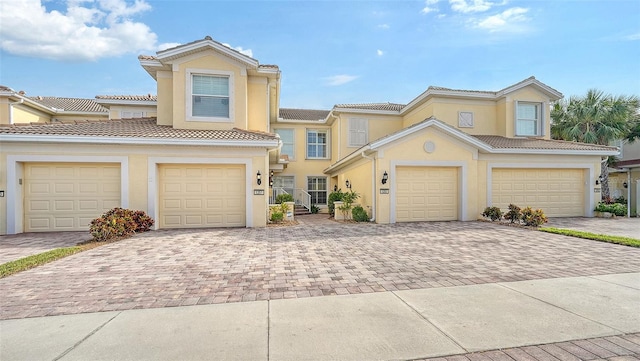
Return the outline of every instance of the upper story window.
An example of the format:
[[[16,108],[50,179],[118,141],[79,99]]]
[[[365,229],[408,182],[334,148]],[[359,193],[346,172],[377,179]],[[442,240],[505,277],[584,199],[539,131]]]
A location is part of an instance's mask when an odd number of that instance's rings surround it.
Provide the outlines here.
[[[307,159],[324,159],[328,158],[328,130],[307,130]]]
[[[307,177],[307,192],[311,195],[311,204],[319,204],[323,205],[327,204],[327,177]]]
[[[539,136],[543,135],[543,129],[542,103],[524,102],[516,102],[516,136]]]
[[[221,72],[206,70],[188,70],[187,71],[187,119],[193,121],[212,121],[227,122],[232,121],[233,115],[233,78],[231,72]]]
[[[295,159],[295,154],[294,129],[275,129],[275,132],[279,135],[281,140],[283,144],[281,150],[281,155],[287,155],[291,161],[292,160]]]
[[[348,122],[348,147],[358,147],[367,144],[368,140],[368,119],[358,118],[350,118]]]

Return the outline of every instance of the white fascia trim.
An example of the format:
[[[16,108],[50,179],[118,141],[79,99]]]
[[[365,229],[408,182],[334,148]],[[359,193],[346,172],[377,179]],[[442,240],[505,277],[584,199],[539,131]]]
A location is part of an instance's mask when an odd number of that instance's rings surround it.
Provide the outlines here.
[[[271,68],[262,68],[258,67],[257,72],[257,73],[266,74],[276,74],[276,75],[280,73],[280,71],[279,69]]]
[[[421,103],[426,99],[432,96],[447,96],[451,97],[464,98],[489,99],[491,100],[496,99],[496,94],[489,92],[486,93],[468,92],[452,90],[451,91],[445,90],[438,90],[428,89],[400,110],[400,114],[403,114],[410,110],[414,107]]]
[[[326,123],[326,119],[312,120],[294,120],[278,118],[276,123],[295,123],[308,124],[312,124],[325,125]]]
[[[555,100],[562,98],[563,94],[549,87],[536,79],[530,79],[518,84],[513,85],[502,90],[497,93],[497,97],[502,97],[509,93],[516,91],[530,85],[534,85],[537,87],[549,96]]]
[[[129,165],[127,156],[76,156],[54,155],[7,155],[7,190],[6,192],[7,210],[6,214],[7,234],[23,233],[23,230],[17,230],[19,224],[23,224],[23,217],[24,211],[21,206],[23,192],[19,185],[18,176],[19,172],[18,167],[18,163],[27,162],[86,163],[119,163],[121,167],[121,195],[120,203],[122,208],[128,208],[129,204]]]
[[[393,115],[400,115],[400,111],[380,110],[367,109],[347,108],[336,108],[332,109],[338,114],[343,113],[347,113],[368,114],[372,114]]]
[[[257,68],[259,64],[257,60],[236,51],[212,40],[206,40],[182,46],[175,48],[157,52],[157,57],[160,61],[176,57],[180,57],[181,55],[199,50],[203,48],[209,48],[219,52],[238,61],[254,68]]]
[[[390,223],[396,223],[396,195],[397,171],[397,167],[401,166],[424,167],[451,167],[460,169],[460,178],[458,182],[458,219],[462,221],[468,221],[473,219],[467,218],[468,190],[467,186],[468,180],[468,164],[463,161],[422,161],[418,160],[414,161],[398,160],[400,161],[392,160],[390,163],[390,171],[389,178],[391,179],[390,194],[390,198],[391,202],[390,207]]]
[[[105,99],[95,99],[96,103],[101,104],[123,105],[138,105],[153,106],[157,106],[157,101],[147,100],[142,101],[136,100],[125,100]]]
[[[37,142],[60,143],[77,143],[100,144],[124,144],[147,145],[176,145],[199,146],[211,146],[264,148],[272,149],[277,148],[279,144],[279,140],[267,141],[250,141],[228,140],[208,140],[178,139],[170,138],[166,139],[148,138],[99,137],[75,136],[52,136],[30,135],[0,135],[0,141],[5,142]]]
[[[148,157],[148,214],[152,216],[156,221],[154,224],[154,229],[159,229],[159,185],[158,164],[241,164],[245,166],[245,196],[245,223],[247,228],[253,227],[253,181],[254,173],[251,159],[225,158],[196,158],[190,157],[186,158],[176,157]]]
[[[528,164],[520,163],[505,163],[489,162],[487,165],[487,206],[492,207],[492,173],[494,168],[528,169],[582,169],[587,170],[587,178],[585,186],[584,205],[584,217],[593,217],[593,210],[595,207],[595,199],[593,190],[595,187],[595,170],[593,164],[578,164],[556,163],[532,163]]]
[[[519,149],[508,148],[504,149],[492,149],[487,153],[502,154],[530,154],[547,155],[551,154],[556,155],[583,155],[587,156],[594,155],[598,155],[602,156],[609,155],[616,155],[619,153],[616,151],[576,150],[549,149]]]

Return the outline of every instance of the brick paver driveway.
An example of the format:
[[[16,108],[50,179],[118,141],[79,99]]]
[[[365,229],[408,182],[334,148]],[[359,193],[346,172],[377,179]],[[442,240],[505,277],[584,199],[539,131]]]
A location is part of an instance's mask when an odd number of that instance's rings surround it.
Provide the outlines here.
[[[393,225],[322,223],[279,228],[184,230],[158,231],[138,235],[130,239],[97,248],[27,271],[0,280],[0,318],[4,319],[87,312],[302,297],[383,291],[560,277],[632,272],[640,272],[640,249],[479,222],[437,222]]]

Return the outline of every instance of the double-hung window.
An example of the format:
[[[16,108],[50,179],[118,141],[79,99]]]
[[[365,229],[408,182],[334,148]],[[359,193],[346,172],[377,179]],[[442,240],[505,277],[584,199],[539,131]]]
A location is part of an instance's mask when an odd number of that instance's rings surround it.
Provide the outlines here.
[[[348,140],[348,147],[359,147],[367,144],[368,140],[368,119],[360,118],[350,118],[348,122],[348,133],[349,131]]]
[[[524,102],[516,102],[516,136],[539,136],[543,135],[543,128],[542,103]]]
[[[295,132],[294,134],[294,129],[276,129],[275,132],[279,135],[282,142],[281,155],[287,155],[291,161],[292,160],[295,159],[295,152],[294,154],[295,146],[294,138]]]
[[[187,119],[193,121],[209,121],[228,122],[233,120],[233,74],[230,72],[216,72],[205,70],[189,69],[187,72]]]
[[[311,197],[311,203],[315,205],[319,204],[323,205],[327,204],[327,177],[308,177],[307,190]]]
[[[328,131],[324,130],[312,130],[308,129],[307,132],[307,159],[324,159],[328,158]]]

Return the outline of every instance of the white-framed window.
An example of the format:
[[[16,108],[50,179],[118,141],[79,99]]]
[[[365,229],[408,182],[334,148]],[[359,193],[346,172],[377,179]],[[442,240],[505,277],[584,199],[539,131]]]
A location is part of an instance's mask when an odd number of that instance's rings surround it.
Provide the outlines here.
[[[327,130],[321,130],[307,129],[307,159],[324,159],[328,158],[328,135],[329,135]]]
[[[187,81],[186,116],[187,120],[192,121],[229,122],[233,121],[233,72],[192,69],[187,69]]]
[[[288,193],[294,196],[295,180],[294,176],[274,176],[273,179],[273,188],[282,188]]]
[[[283,144],[281,150],[281,155],[287,155],[291,161],[292,160],[295,159],[295,133],[294,129],[275,129],[276,134],[278,134]]]
[[[307,177],[307,191],[311,196],[311,203],[314,205],[327,205],[327,177]]]
[[[368,143],[368,119],[362,118],[349,118],[348,123],[348,147],[359,147],[364,145]]]
[[[462,128],[473,128],[474,126],[474,114],[473,112],[465,111],[461,111],[458,113],[459,117],[459,127]]]
[[[515,130],[516,136],[539,136],[543,135],[543,112],[542,103],[528,102],[516,101],[516,123]]]

